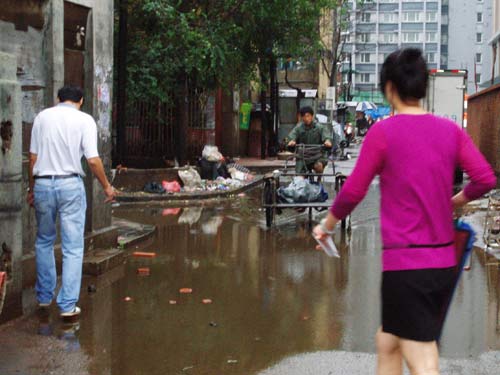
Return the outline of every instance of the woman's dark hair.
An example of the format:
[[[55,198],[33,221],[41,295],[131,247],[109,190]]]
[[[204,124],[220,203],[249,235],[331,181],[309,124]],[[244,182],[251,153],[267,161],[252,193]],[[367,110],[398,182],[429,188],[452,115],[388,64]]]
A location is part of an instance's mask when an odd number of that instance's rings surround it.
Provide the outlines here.
[[[60,89],[59,90],[57,95],[60,101],[61,102],[70,101],[78,104],[83,97],[83,92],[81,88],[77,86],[70,85],[66,85]]]
[[[428,71],[426,62],[423,57],[421,49],[413,48],[408,48],[393,52],[388,56],[383,64],[380,76],[380,85],[382,93],[386,95],[385,90],[386,84],[390,81],[395,87],[400,97],[404,101],[410,99],[421,99],[426,96],[428,77]]]
[[[300,115],[303,116],[307,113],[312,114],[310,115],[314,115],[314,110],[309,106],[305,106],[300,109]]]

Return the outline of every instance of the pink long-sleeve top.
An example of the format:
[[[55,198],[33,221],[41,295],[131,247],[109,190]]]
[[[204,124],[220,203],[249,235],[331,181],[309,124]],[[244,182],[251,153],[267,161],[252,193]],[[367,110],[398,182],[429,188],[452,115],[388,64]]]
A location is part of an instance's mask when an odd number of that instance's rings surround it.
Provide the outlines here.
[[[416,115],[400,114],[375,124],[368,133],[363,144],[360,155],[355,168],[347,180],[331,208],[331,212],[337,219],[343,219],[350,214],[367,193],[370,184],[376,175],[380,175],[381,205],[381,228],[383,245],[382,266],[384,271],[442,268],[455,266],[453,211],[452,199],[455,168],[459,166],[467,173],[471,180],[464,190],[465,196],[470,200],[477,199],[496,186],[496,178],[491,167],[475,146],[470,137],[453,122],[430,114]]]

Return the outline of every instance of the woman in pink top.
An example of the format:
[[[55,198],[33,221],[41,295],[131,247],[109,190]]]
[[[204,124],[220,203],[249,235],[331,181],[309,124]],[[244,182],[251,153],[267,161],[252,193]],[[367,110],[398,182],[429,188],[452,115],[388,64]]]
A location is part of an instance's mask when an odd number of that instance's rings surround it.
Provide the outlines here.
[[[444,311],[454,286],[456,262],[454,248],[453,210],[481,196],[496,186],[496,179],[492,169],[464,131],[451,121],[428,114],[420,105],[420,100],[426,95],[428,77],[427,66],[419,49],[405,49],[391,54],[384,62],[381,73],[381,87],[386,98],[398,114],[374,125],[367,134],[355,168],[337,197],[326,219],[314,229],[315,236],[322,239],[331,234],[336,224],[347,216],[365,196],[371,182],[376,175],[380,175],[381,205],[381,228],[383,245],[382,260],[382,325],[376,336],[379,375],[401,375],[403,357],[413,375],[439,375],[437,338],[441,335]],[[454,172],[458,165],[469,175],[471,182],[459,193],[452,197]]]

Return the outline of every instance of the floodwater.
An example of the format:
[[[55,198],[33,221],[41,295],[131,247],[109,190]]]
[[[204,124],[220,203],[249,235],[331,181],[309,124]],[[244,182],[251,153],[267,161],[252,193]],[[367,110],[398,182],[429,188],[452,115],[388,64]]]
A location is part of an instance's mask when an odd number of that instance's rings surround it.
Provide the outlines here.
[[[98,279],[84,278],[81,302],[83,313],[77,337],[80,349],[90,357],[90,374],[130,375],[199,374],[254,374],[291,355],[322,350],[341,350],[357,352],[374,352],[373,336],[379,324],[379,295],[380,263],[377,194],[373,188],[367,198],[352,216],[352,232],[348,235],[336,234],[335,241],[342,257],[334,260],[314,250],[315,242],[311,236],[306,214],[293,216],[268,231],[264,226],[264,215],[259,209],[258,193],[223,204],[185,208],[132,206],[115,208],[115,216],[157,226],[155,238],[139,250],[156,252],[157,256],[151,259],[130,257],[125,265]],[[500,316],[499,265],[477,250],[472,259],[472,271],[465,274],[457,292],[442,342],[442,356],[456,358],[471,358],[487,351],[500,349]],[[150,267],[150,276],[137,276],[138,267]],[[179,288],[192,288],[192,294],[179,294]],[[95,286],[96,292],[87,293],[88,285]],[[203,304],[202,299],[211,299],[211,304]]]

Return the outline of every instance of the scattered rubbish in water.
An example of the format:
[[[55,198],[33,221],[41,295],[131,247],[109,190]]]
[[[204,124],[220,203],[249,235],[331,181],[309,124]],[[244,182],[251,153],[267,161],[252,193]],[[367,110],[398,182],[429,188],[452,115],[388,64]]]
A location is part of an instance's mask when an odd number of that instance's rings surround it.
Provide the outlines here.
[[[184,372],[185,372],[194,368],[194,366],[188,366],[186,367],[185,367],[181,370]]]
[[[93,284],[89,284],[91,285],[88,285],[87,289],[88,293],[95,293],[97,289],[95,285]]]
[[[156,253],[154,252],[142,252],[136,251],[138,252],[134,252],[133,255],[135,257],[144,257],[151,258],[156,256]]]
[[[212,304],[213,301],[210,299],[203,299],[202,302],[204,304]]]
[[[177,193],[181,191],[181,187],[178,181],[174,180],[175,181],[162,181],[162,186],[164,190],[170,193]]]
[[[192,263],[192,268],[194,269],[198,269],[200,265],[200,261],[197,260],[193,260]]]
[[[211,322],[208,324],[212,327],[216,327],[219,325],[217,323],[212,321],[213,322]]]
[[[231,364],[237,364],[238,362],[238,360],[230,359],[226,361],[228,362],[226,363]]]
[[[176,305],[177,303],[177,301],[173,300],[169,300],[169,304],[172,305]]]
[[[244,193],[240,193],[239,192],[238,197],[244,197],[247,195]]]
[[[125,302],[128,302],[132,301],[132,298],[128,296],[127,295],[124,299]]]
[[[256,342],[263,340],[259,337],[255,337],[255,339],[253,340],[258,341]]]
[[[182,288],[178,291],[182,294],[190,294],[194,291],[190,288]]]
[[[306,321],[310,319],[310,317],[308,316],[303,316],[302,315],[301,320]]]
[[[150,268],[148,267],[144,267],[142,268],[138,268],[137,270],[137,274],[141,276],[149,276],[150,274]]]
[[[180,213],[181,209],[179,208],[167,208],[162,210],[162,216],[170,216],[168,215],[176,216]]]

